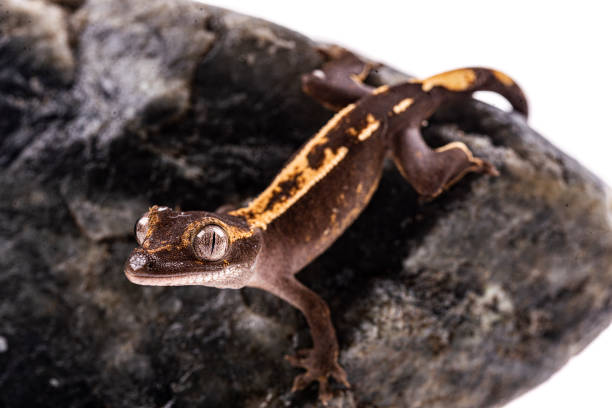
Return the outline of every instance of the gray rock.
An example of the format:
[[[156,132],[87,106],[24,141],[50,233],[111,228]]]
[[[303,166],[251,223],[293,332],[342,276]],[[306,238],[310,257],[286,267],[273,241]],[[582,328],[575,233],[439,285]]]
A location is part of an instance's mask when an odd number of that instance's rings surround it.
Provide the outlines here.
[[[143,406],[271,407],[316,405],[316,385],[294,395],[288,391],[296,373],[282,358],[311,342],[303,316],[279,299],[255,290],[219,290],[201,287],[143,287],[132,285],[123,276],[122,265],[134,245],[132,223],[152,204],[211,210],[228,203],[236,205],[261,191],[294,150],[319,128],[331,115],[299,91],[299,77],[322,63],[311,40],[268,22],[185,1],[140,0],[28,2],[9,0],[0,4],[0,339],[0,406],[124,407]],[[499,168],[501,177],[470,176],[434,202],[420,204],[414,192],[390,165],[370,206],[337,243],[298,276],[329,302],[341,345],[341,359],[353,388],[338,392],[334,407],[496,407],[545,380],[598,334],[612,318],[612,236],[610,232],[608,189],[601,181],[529,128],[522,118],[474,101],[447,107],[435,115],[424,132],[432,146],[460,139]],[[398,74],[383,68],[372,81],[398,79]]]

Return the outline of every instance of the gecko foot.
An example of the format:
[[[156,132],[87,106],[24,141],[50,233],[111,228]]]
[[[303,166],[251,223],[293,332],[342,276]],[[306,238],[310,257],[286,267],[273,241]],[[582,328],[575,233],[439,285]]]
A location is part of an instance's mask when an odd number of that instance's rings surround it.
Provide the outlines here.
[[[415,186],[422,199],[426,202],[436,197],[463,178],[466,174],[471,172],[487,174],[491,176],[499,176],[499,173],[493,164],[483,159],[474,156],[467,146],[464,143],[455,141],[436,149],[433,153],[433,158],[430,169],[432,177],[421,185]]]
[[[303,349],[298,351],[296,356],[284,356],[292,366],[306,369],[306,372],[297,376],[294,381],[292,391],[293,392],[303,389],[312,382],[316,380],[319,384],[319,399],[325,406],[334,395],[328,387],[328,377],[330,376],[348,388],[350,385],[348,381],[346,372],[338,363],[336,358],[329,358],[329,356],[315,353],[313,349]]]

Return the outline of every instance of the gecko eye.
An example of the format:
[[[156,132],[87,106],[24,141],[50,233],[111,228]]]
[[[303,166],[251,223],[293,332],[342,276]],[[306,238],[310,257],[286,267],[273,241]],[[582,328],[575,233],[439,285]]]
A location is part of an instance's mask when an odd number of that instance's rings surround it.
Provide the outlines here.
[[[137,243],[140,245],[142,245],[146,237],[149,225],[149,217],[147,216],[142,216],[137,222],[134,227],[134,233],[136,237]]]
[[[202,260],[211,261],[215,261],[221,259],[226,253],[229,246],[229,242],[227,234],[224,229],[217,225],[213,224],[209,224],[202,228],[194,237],[192,245],[196,256]]]

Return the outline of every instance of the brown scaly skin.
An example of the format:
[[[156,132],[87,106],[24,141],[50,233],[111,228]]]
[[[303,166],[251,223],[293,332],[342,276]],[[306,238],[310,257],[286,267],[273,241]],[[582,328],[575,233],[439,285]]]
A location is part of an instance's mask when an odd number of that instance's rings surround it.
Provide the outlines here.
[[[420,133],[420,124],[444,102],[452,98],[465,97],[478,90],[495,91],[506,97],[517,111],[527,115],[526,100],[520,88],[503,73],[483,68],[466,68],[440,74],[421,81],[415,80],[389,87],[373,88],[362,83],[372,66],[342,48],[334,48],[327,54],[330,59],[321,69],[303,77],[303,90],[326,106],[339,111],[324,127],[303,146],[263,192],[247,206],[226,213],[181,212],[162,207],[153,206],[137,223],[137,239],[139,244],[126,263],[125,273],[132,282],[145,285],[201,285],[227,288],[256,287],[275,294],[303,312],[311,331],[314,348],[298,351],[296,356],[286,357],[291,364],[307,371],[295,378],[293,390],[300,390],[313,381],[319,382],[319,398],[325,405],[333,395],[327,385],[329,376],[348,387],[347,375],[338,363],[338,344],[326,302],[299,282],[294,275],[331,245],[356,218],[367,204],[377,187],[386,155],[390,152],[400,172],[422,197],[434,198],[469,172],[497,173],[492,165],[474,156],[463,143],[454,142],[433,151],[425,144]]]

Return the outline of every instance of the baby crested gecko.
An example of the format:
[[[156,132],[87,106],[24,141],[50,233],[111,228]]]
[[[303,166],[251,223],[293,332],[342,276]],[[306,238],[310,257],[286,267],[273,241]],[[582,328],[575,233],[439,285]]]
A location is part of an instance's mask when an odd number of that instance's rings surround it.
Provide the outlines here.
[[[329,247],[360,214],[376,189],[382,173],[384,159],[389,152],[402,175],[422,197],[434,198],[469,172],[498,174],[493,165],[473,155],[465,144],[455,141],[434,150],[425,145],[419,127],[442,103],[452,98],[467,97],[479,90],[495,91],[507,99],[516,111],[527,114],[527,104],[524,94],[511,78],[498,71],[484,68],[467,68],[450,71],[421,80],[412,80],[393,86],[370,87],[363,82],[373,66],[342,48],[330,48],[326,53],[329,60],[322,68],[302,77],[302,90],[327,107],[338,111],[285,165],[267,188],[245,207],[218,213],[199,211],[182,212],[154,205],[137,223],[134,230],[138,245],[125,264],[125,273],[131,282],[143,285],[198,285],[237,289],[247,286],[263,289],[285,300],[303,313],[310,328],[313,346],[287,358],[291,364],[307,370],[295,378],[292,391],[299,390],[316,380],[319,384],[319,398],[325,404],[333,396],[328,384],[329,376],[349,387],[347,375],[338,362],[339,347],[326,302],[293,276]]]

